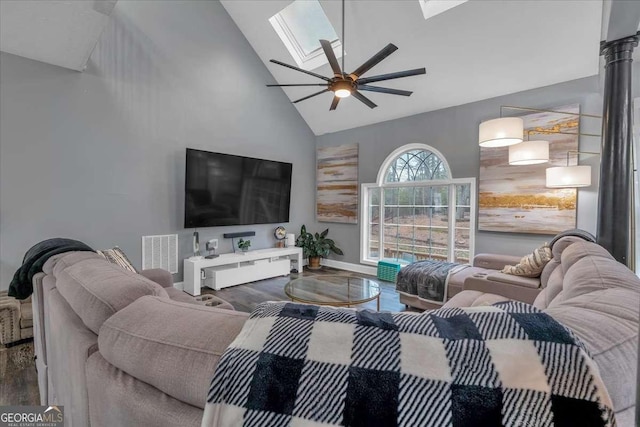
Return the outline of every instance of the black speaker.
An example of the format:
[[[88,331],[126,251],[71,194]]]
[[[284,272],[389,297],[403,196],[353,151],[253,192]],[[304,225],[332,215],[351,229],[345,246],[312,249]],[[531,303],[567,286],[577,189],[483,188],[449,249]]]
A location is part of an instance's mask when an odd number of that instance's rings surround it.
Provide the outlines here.
[[[226,233],[222,234],[224,238],[235,238],[242,237],[255,236],[255,231],[246,231],[246,232]]]

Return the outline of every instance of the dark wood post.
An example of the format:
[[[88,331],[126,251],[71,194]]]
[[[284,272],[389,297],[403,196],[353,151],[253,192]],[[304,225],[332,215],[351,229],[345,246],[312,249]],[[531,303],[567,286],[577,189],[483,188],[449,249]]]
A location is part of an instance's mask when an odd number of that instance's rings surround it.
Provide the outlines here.
[[[597,241],[613,255],[615,259],[628,266],[630,262],[631,217],[633,172],[632,145],[632,54],[638,43],[638,33],[636,35],[608,42],[601,42],[601,53],[605,58],[605,78],[602,135],[602,150],[598,204]]]

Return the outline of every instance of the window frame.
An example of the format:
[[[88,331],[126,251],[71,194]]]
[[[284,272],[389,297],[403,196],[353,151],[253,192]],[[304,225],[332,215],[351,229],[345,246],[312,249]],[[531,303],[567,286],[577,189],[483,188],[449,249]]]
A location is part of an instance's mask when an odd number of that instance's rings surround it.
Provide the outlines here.
[[[321,46],[308,54],[306,54],[296,37],[291,30],[286,20],[281,14],[282,10],[269,18],[269,22],[296,63],[298,67],[308,70],[313,70],[329,63]],[[337,59],[342,58],[342,42],[339,36],[334,40],[330,40],[331,46]],[[333,26],[326,15],[326,13],[320,4],[326,19],[333,28]],[[337,35],[337,32],[334,27],[334,31]],[[290,2],[285,8],[291,4]]]
[[[445,157],[437,149],[425,144],[416,143],[405,145],[393,151],[382,164],[379,170],[376,183],[361,183],[360,199],[362,208],[360,214],[360,264],[376,266],[378,262],[384,258],[384,229],[385,189],[412,187],[449,186],[449,199],[448,203],[449,209],[448,228],[449,232],[448,251],[448,262],[455,262],[455,223],[456,225],[455,214],[451,214],[457,205],[456,185],[463,185],[468,184],[470,188],[469,209],[469,263],[472,263],[475,251],[476,211],[477,204],[476,177],[462,178],[450,178],[445,180],[439,179],[419,181],[393,182],[384,182],[388,169],[395,160],[406,152],[420,150],[429,151],[438,156],[451,176],[451,170]],[[380,220],[380,234],[378,259],[372,259],[368,257],[369,249],[369,233],[370,219],[369,192],[373,189],[380,189],[379,198],[380,202],[378,216]]]

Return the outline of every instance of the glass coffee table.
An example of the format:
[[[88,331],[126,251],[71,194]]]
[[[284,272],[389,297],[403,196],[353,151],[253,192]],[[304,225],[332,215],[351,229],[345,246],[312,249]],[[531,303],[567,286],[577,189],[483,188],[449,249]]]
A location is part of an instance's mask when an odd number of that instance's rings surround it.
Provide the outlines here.
[[[293,301],[319,305],[340,306],[350,307],[356,305],[368,302],[373,300],[377,300],[377,310],[380,311],[380,286],[375,280],[359,277],[335,275],[320,275],[316,276],[304,277],[292,280],[286,284],[284,290],[287,296]]]

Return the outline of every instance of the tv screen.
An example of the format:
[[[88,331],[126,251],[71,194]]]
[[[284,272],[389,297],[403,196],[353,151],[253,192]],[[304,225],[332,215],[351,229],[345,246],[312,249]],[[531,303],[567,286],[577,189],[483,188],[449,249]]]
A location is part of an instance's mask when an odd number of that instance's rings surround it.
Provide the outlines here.
[[[187,149],[186,158],[185,201],[185,228],[277,223],[289,222],[290,197],[292,164],[273,161],[191,149]]]

